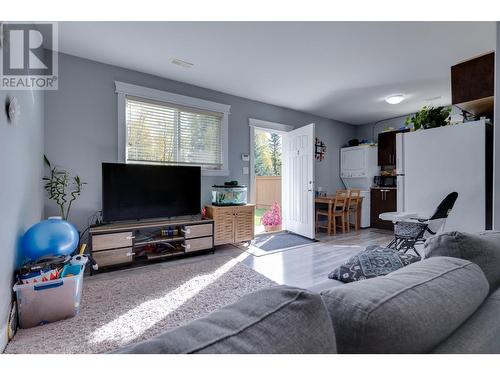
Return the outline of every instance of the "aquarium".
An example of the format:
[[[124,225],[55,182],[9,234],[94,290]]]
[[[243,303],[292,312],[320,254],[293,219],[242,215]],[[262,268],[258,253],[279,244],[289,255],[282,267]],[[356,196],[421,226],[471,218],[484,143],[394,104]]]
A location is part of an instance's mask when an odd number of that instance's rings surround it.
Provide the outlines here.
[[[247,204],[247,187],[243,185],[213,185],[212,188],[212,204],[218,206],[224,206],[243,205]]]

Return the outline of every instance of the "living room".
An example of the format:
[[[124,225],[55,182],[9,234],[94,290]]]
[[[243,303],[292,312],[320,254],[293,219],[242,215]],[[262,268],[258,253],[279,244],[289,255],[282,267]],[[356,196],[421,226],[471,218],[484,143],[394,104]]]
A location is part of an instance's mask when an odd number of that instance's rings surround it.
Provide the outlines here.
[[[56,18],[37,16],[24,23],[18,14],[1,23],[2,74],[0,96],[5,105],[0,120],[1,173],[4,178],[1,199],[0,347],[9,359],[11,354],[119,354],[210,354],[418,354],[500,354],[498,289],[500,285],[499,184],[497,141],[493,131],[496,100],[499,23],[490,20],[398,22],[297,21],[296,16],[278,21],[225,22],[215,17],[212,22],[136,19],[132,9],[126,20],[102,21],[74,20],[74,14]]]

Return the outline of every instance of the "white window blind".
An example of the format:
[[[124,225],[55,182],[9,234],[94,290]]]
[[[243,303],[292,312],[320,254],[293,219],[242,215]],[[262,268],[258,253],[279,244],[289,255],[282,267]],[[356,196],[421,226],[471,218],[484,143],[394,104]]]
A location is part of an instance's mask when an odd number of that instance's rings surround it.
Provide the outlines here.
[[[133,162],[193,165],[201,166],[207,169],[220,169],[223,163],[222,156],[222,124],[223,114],[135,97],[126,96],[126,162]]]

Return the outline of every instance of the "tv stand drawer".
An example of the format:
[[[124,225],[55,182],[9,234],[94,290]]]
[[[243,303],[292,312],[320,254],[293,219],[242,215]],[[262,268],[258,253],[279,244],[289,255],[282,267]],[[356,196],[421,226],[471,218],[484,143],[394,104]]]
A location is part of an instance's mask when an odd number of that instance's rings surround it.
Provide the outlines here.
[[[120,249],[110,250],[95,252],[92,254],[94,259],[100,268],[101,267],[122,264],[132,262],[134,254],[132,247],[128,248],[124,248]]]
[[[207,236],[212,236],[213,234],[212,224],[203,224],[199,225],[189,225],[184,227],[184,234],[186,239],[191,238]]]
[[[114,249],[124,247],[131,247],[133,240],[133,232],[121,232],[119,233],[92,235],[92,251],[98,251],[103,250]]]
[[[213,237],[205,237],[203,238],[198,238],[187,240],[186,240],[184,245],[185,251],[186,253],[201,250],[212,249],[213,245]]]

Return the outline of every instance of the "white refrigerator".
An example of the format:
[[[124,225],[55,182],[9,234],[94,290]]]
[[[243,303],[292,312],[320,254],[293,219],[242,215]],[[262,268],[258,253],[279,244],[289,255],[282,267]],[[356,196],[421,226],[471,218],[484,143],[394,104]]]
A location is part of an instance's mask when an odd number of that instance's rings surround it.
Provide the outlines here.
[[[454,191],[458,192],[458,198],[446,222],[444,231],[459,231],[472,232],[484,230],[486,225],[486,160],[485,143],[486,125],[484,120],[461,124],[397,134],[396,141],[397,203],[397,212],[412,212],[425,217],[432,215],[441,201],[448,194]]]

